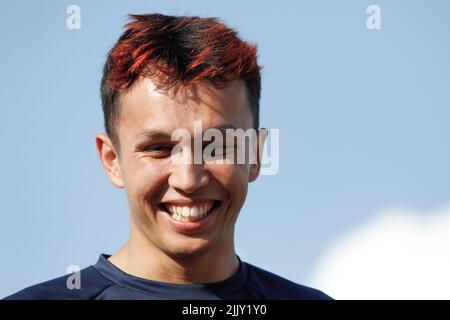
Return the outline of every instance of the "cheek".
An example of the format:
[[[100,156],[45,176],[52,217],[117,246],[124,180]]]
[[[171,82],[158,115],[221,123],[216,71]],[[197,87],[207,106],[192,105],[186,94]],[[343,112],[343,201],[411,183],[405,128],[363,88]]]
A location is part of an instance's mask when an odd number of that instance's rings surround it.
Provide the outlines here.
[[[146,198],[149,194],[154,195],[157,193],[158,189],[164,183],[163,166],[154,164],[148,159],[143,158],[136,161],[131,165],[127,171],[125,184],[129,195],[138,202]]]
[[[240,202],[244,200],[246,196],[248,184],[249,166],[245,165],[237,165],[224,164],[220,165],[216,165],[212,168],[210,168],[210,171],[215,178],[226,190],[234,202],[235,201]]]

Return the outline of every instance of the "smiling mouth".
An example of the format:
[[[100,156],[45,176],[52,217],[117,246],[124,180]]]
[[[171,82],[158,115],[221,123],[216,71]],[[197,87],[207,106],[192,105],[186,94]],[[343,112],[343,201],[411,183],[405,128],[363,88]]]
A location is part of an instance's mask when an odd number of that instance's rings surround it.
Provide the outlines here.
[[[175,220],[185,222],[198,221],[203,219],[212,213],[221,205],[221,201],[215,200],[210,200],[208,201],[204,201],[187,205],[183,205],[171,203],[160,203],[159,208],[163,211],[167,213]]]

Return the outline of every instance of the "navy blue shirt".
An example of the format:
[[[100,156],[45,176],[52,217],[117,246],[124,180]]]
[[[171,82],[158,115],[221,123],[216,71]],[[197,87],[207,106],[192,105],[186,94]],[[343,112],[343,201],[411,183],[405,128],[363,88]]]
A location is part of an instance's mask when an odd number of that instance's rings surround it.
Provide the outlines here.
[[[90,266],[80,271],[80,278],[81,288],[68,289],[67,284],[68,275],[29,287],[5,298],[7,300],[54,299],[74,299],[103,300],[110,299],[119,300],[150,299],[209,300],[224,299],[229,300],[277,299],[305,299],[322,300],[331,298],[319,290],[300,285],[244,262],[239,259],[239,268],[237,272],[227,279],[219,282],[206,284],[172,284],[144,279],[125,273],[114,265],[108,260],[109,255],[102,254],[95,265]]]

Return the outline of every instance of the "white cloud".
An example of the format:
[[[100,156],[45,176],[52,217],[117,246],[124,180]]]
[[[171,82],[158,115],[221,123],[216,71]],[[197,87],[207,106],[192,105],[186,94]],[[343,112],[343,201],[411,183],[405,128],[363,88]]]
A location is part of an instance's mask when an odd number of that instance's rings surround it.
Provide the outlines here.
[[[450,205],[443,208],[428,212],[418,212],[411,209],[396,207],[381,210],[365,223],[348,232],[338,239],[329,249],[325,250],[308,282],[312,286],[320,289],[336,299],[450,299]]]

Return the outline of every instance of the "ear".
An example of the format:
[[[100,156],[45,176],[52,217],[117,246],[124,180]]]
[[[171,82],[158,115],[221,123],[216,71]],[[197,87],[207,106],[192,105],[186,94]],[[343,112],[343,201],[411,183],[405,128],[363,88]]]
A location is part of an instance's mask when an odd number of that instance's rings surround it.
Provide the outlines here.
[[[101,162],[110,181],[118,188],[124,188],[123,178],[120,167],[118,154],[113,145],[109,137],[103,134],[98,134],[96,137],[96,146],[99,158]]]
[[[256,151],[257,159],[256,163],[250,165],[249,178],[249,182],[252,182],[256,180],[259,175],[261,166],[262,153],[267,136],[267,129],[263,128],[262,128],[258,131],[258,135],[257,139],[258,139],[256,147],[257,149]]]

